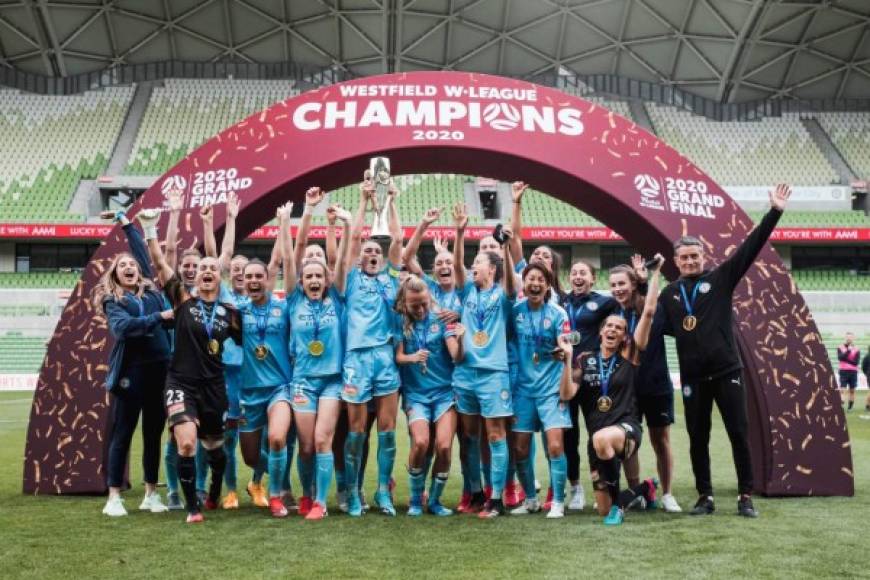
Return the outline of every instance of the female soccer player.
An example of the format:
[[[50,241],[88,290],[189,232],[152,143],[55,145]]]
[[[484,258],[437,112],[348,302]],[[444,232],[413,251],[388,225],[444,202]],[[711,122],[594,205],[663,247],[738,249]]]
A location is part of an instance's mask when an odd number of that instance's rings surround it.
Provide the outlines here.
[[[341,374],[345,343],[343,331],[346,320],[342,295],[344,291],[345,272],[349,243],[351,214],[345,210],[337,209],[336,216],[344,225],[344,234],[340,241],[335,287],[330,284],[331,277],[326,261],[312,257],[302,261],[301,281],[285,278],[285,288],[287,295],[289,323],[293,330],[289,354],[295,360],[292,387],[292,404],[300,445],[298,461],[299,473],[303,493],[299,506],[299,513],[310,520],[322,519],[327,516],[326,498],[331,483],[334,463],[332,443],[340,410]],[[292,255],[291,248],[285,247],[284,255]]]
[[[464,327],[456,322],[448,326],[437,315],[438,306],[432,302],[428,286],[422,279],[412,274],[403,282],[397,295],[395,308],[402,316],[402,330],[396,353],[396,361],[400,366],[403,388],[403,400],[412,442],[408,463],[410,496],[408,516],[422,515],[426,472],[426,457],[430,447],[430,427],[435,426],[435,473],[430,490],[427,507],[430,513],[440,516],[452,515],[452,511],[442,505],[441,498],[449,473],[453,438],[456,431],[456,416],[452,383],[453,365],[462,360]]]
[[[655,480],[647,480],[635,488],[619,493],[620,461],[631,457],[640,445],[642,428],[637,420],[635,391],[641,354],[646,347],[656,307],[656,296],[658,292],[658,274],[663,258],[657,254],[657,261],[643,309],[633,333],[629,335],[627,319],[614,314],[607,317],[600,330],[600,350],[580,354],[574,380],[563,388],[561,394],[562,400],[569,400],[579,393],[587,429],[590,434],[589,458],[598,509],[606,525],[620,525],[623,520],[624,509],[640,494],[649,502],[655,501]]]
[[[604,296],[592,290],[595,284],[596,274],[594,266],[585,260],[577,260],[571,267],[569,280],[571,285],[570,291],[565,295],[562,304],[567,312],[572,331],[580,333],[580,343],[573,348],[575,352],[593,351],[599,349],[599,330],[601,322],[619,306],[611,297]],[[566,430],[564,439],[568,469],[568,478],[571,488],[571,499],[568,505],[568,510],[582,510],[585,505],[585,496],[580,480],[580,456],[578,451],[580,438],[579,419],[579,397],[576,396],[569,401],[569,413],[572,425],[570,429]]]
[[[567,465],[563,449],[563,431],[571,426],[567,407],[559,398],[560,391],[568,388],[572,379],[571,370],[572,349],[566,335],[570,327],[567,315],[562,308],[551,303],[552,275],[548,265],[534,259],[522,273],[525,300],[514,305],[511,320],[517,344],[518,378],[514,396],[514,450],[518,474],[526,495],[523,505],[513,510],[511,514],[526,514],[540,511],[540,506],[536,496],[534,469],[529,460],[530,443],[533,435],[540,427],[545,434],[554,496],[547,518],[564,518],[564,493]]]
[[[665,321],[663,309],[657,306],[654,316],[646,348],[642,354],[635,391],[639,424],[645,416],[649,433],[649,437],[657,459],[658,474],[662,489],[662,506],[668,513],[678,513],[682,511],[677,501],[671,493],[671,484],[673,469],[673,458],[669,436],[670,426],[674,421],[674,401],[673,386],[667,364],[664,341]],[[629,336],[633,332],[640,317],[645,299],[641,292],[646,286],[647,274],[642,257],[636,254],[632,259],[632,267],[624,265],[613,268],[610,272],[611,293],[619,305],[617,313],[627,320]],[[638,485],[640,470],[639,457],[635,454],[625,460],[626,478],[630,486]]]
[[[480,434],[480,414],[485,420],[491,458],[492,495],[488,506],[478,515],[482,518],[495,518],[505,513],[502,496],[508,469],[508,448],[506,440],[506,421],[512,414],[511,391],[508,373],[506,323],[516,291],[514,276],[504,275],[504,288],[500,283],[503,272],[513,272],[513,262],[509,252],[504,252],[504,261],[494,252],[481,252],[476,256],[471,269],[473,281],[467,282],[464,264],[464,235],[468,220],[467,211],[463,203],[454,207],[454,221],[456,228],[456,240],[454,246],[454,274],[462,295],[462,323],[466,330],[463,342],[465,357],[454,373],[454,386],[456,390],[458,408],[465,433],[472,438]],[[480,462],[476,450],[470,448],[468,463],[472,467]]]
[[[378,488],[375,499],[382,513],[389,516],[396,515],[389,487],[395,458],[395,424],[398,405],[399,375],[395,362],[393,345],[395,328],[393,304],[397,290],[402,247],[402,232],[395,203],[390,203],[389,224],[391,239],[388,254],[388,262],[385,266],[380,245],[371,239],[362,244],[359,266],[350,270],[345,281],[345,296],[348,320],[346,353],[344,362],[342,399],[347,403],[349,430],[345,447],[345,478],[349,493],[348,514],[358,518],[363,512],[358,485],[359,468],[362,457],[368,418],[368,401],[375,400],[378,429]],[[366,180],[360,185],[363,197],[369,199],[374,195],[374,183]],[[363,212],[358,212],[354,220],[354,232],[362,231]],[[395,198],[399,191],[391,183],[389,195]]]
[[[162,393],[170,355],[170,340],[161,323],[172,319],[174,311],[165,309],[163,297],[150,280],[143,277],[136,259],[127,252],[116,255],[94,290],[93,302],[96,309],[103,312],[108,321],[109,329],[115,341],[109,360],[109,371],[104,385],[113,397],[113,422],[109,447],[107,477],[110,495],[102,513],[109,516],[127,516],[121,496],[125,468],[133,435],[141,413],[142,421],[143,455],[142,460],[146,493],[139,509],[156,513],[168,511],[156,490],[160,458],[160,439],[166,419]]]

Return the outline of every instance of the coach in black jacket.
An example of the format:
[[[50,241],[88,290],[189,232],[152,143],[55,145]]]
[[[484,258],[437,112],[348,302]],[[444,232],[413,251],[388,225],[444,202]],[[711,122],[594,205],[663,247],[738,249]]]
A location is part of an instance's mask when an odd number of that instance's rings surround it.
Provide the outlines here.
[[[765,244],[781,216],[791,192],[787,185],[779,185],[770,195],[771,209],[738,249],[724,262],[712,270],[704,269],[704,247],[696,237],[684,236],[674,243],[675,261],[681,276],[664,289],[659,300],[667,316],[671,332],[675,336],[680,367],[686,425],[690,441],[690,455],[699,498],[691,513],[696,516],[714,512],[713,492],[710,471],[709,443],[713,401],[718,406],[730,440],[738,479],[738,514],[747,517],[757,517],[751,498],[753,484],[747,428],[746,394],[741,375],[742,364],[739,357],[733,332],[732,293]]]

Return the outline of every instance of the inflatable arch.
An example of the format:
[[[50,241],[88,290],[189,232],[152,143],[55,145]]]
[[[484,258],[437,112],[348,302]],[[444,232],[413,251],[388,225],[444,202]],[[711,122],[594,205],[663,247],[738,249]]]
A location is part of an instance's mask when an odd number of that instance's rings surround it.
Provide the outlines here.
[[[672,240],[686,232],[702,238],[713,264],[730,255],[754,224],[724,191],[688,159],[630,121],[581,98],[519,80],[458,72],[422,72],[369,77],[318,89],[278,103],[221,132],[180,162],[150,188],[130,213],[164,204],[163,192],[177,187],[185,191],[186,208],[181,220],[181,244],[199,243],[190,225],[202,202],[219,201],[222,192],[235,189],[243,202],[237,225],[240,240],[273,216],[276,206],[289,200],[300,201],[311,184],[331,189],[357,182],[371,155],[388,155],[396,173],[454,172],[510,180],[521,179],[601,220],[647,256],[659,251],[670,256]],[[758,492],[770,495],[852,495],[853,479],[848,434],[830,363],[811,315],[782,262],[768,244],[739,287],[733,299],[739,349],[746,367],[754,474]],[[25,453],[23,491],[44,494],[97,493],[105,491],[104,468],[110,399],[102,386],[111,339],[89,302],[91,289],[113,255],[127,246],[122,233],[116,226],[90,262],[67,305],[49,345],[34,398]],[[224,212],[219,207],[214,223],[223,226]]]

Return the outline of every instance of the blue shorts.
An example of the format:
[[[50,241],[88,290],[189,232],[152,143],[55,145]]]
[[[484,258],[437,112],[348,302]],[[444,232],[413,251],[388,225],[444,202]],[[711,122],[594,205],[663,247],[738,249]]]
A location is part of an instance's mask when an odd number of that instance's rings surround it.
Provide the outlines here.
[[[316,413],[318,408],[318,401],[322,399],[340,400],[342,388],[342,378],[337,374],[332,376],[299,378],[292,385],[292,406],[295,413]]]
[[[517,388],[519,377],[519,365],[516,363],[509,363],[509,381],[512,392],[515,392]]]
[[[268,412],[274,404],[283,401],[291,404],[291,399],[286,386],[282,385],[275,387],[241,387],[240,392],[240,409],[239,432],[252,432],[261,430],[268,425]]]
[[[455,397],[452,387],[447,387],[436,392],[421,396],[404,394],[403,399],[403,408],[407,416],[408,425],[416,421],[424,420],[430,423],[435,423],[448,411],[455,405]]]
[[[557,394],[535,397],[531,397],[520,394],[514,394],[514,407],[515,421],[513,425],[513,431],[518,432],[531,433],[540,430],[546,431],[557,428],[568,429],[572,426],[567,403],[562,402]]]
[[[225,366],[225,379],[228,403],[228,409],[226,417],[227,420],[238,420],[241,416],[240,398],[241,380],[241,371],[240,367],[234,366]]]
[[[455,369],[453,379],[458,411],[463,414],[470,415],[481,415],[485,418],[509,417],[513,414],[512,405],[512,397],[508,371],[497,371],[472,368],[460,365]]]
[[[345,402],[358,404],[365,403],[374,398],[389,395],[398,391],[400,384],[399,372],[394,359],[394,349],[390,343],[369,348],[351,350],[346,353],[343,370],[343,386],[341,397]]]

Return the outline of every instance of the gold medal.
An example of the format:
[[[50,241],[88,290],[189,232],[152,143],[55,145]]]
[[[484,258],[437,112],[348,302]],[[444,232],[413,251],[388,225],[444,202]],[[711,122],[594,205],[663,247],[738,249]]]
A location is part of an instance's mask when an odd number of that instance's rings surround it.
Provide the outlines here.
[[[474,333],[472,340],[473,344],[478,347],[484,347],[488,342],[489,338],[487,332],[481,330]]]
[[[605,413],[609,412],[613,405],[613,402],[611,398],[607,396],[600,396],[597,401],[597,407],[600,412]]]
[[[208,342],[208,350],[210,354],[215,355],[219,354],[220,348],[220,343],[215,339],[210,339]]]
[[[325,347],[323,342],[319,340],[314,340],[309,343],[308,347],[308,351],[310,355],[317,357],[321,356],[325,352]]]
[[[692,315],[688,315],[683,318],[682,326],[685,331],[691,332],[696,328],[697,324],[697,318]]]
[[[254,353],[257,359],[261,361],[265,359],[269,353],[269,349],[266,345],[260,344],[262,345],[257,345],[254,349]]]
[[[534,352],[532,358],[533,363],[535,364],[539,364],[540,360],[539,354],[538,352]]]

